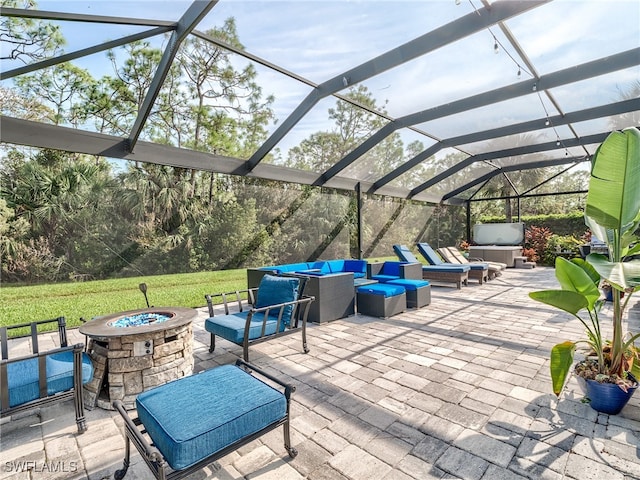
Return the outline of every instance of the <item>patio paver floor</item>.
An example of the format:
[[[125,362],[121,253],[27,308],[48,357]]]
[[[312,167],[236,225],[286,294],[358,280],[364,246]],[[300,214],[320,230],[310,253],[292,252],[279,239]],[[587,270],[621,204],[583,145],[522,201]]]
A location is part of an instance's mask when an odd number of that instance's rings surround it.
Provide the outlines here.
[[[573,377],[559,401],[550,393],[547,355],[553,344],[582,335],[581,323],[529,299],[526,292],[556,285],[552,269],[539,267],[533,270],[507,270],[503,276],[481,286],[474,282],[461,290],[434,286],[431,306],[409,311],[386,320],[357,315],[308,329],[310,353],[303,355],[298,334],[258,345],[250,349],[251,362],[296,385],[292,406],[292,440],[300,455],[290,460],[282,444],[282,429],[278,429],[188,478],[284,480],[391,480],[468,479],[472,480],[563,479],[623,480],[640,479],[640,396],[636,395],[618,416],[598,414],[585,403]],[[1,423],[0,479],[108,479],[121,467],[124,451],[121,420],[113,412],[97,408],[86,412],[88,432],[77,436],[72,405],[64,402]],[[220,339],[215,353],[208,353],[208,334],[203,328],[204,308],[194,327],[196,371],[232,362],[241,354],[241,348]],[[137,480],[152,477],[136,451],[126,479]],[[632,329],[640,330],[640,301],[628,312]],[[71,341],[85,341],[76,329],[69,331]]]

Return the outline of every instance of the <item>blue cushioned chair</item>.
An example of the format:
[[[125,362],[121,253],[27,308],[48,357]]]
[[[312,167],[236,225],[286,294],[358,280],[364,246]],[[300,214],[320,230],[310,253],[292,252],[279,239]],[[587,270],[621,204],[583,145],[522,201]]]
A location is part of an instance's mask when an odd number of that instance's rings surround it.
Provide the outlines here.
[[[205,328],[210,334],[210,352],[215,351],[215,336],[217,335],[229,341],[243,346],[243,357],[246,362],[249,358],[249,345],[300,331],[302,335],[303,351],[308,354],[306,338],[306,327],[309,308],[315,297],[301,296],[304,279],[286,276],[280,277],[267,274],[262,277],[258,288],[226,293],[204,295],[208,305],[209,317],[205,322]],[[224,314],[215,315],[215,306],[218,302],[224,306]],[[237,304],[237,311],[231,312],[230,301]],[[243,301],[246,296],[249,308],[245,308],[247,304]],[[221,302],[214,301],[219,297]]]
[[[414,263],[394,261],[386,261],[384,262],[373,262],[368,264],[367,269],[367,277],[378,282],[385,283],[391,280],[407,278],[416,279],[422,279],[422,264],[418,263]]]
[[[130,463],[130,441],[135,446],[155,477],[160,480],[182,478],[191,474],[282,425],[284,430],[284,447],[292,459],[297,455],[296,449],[291,446],[290,433],[290,400],[294,387],[285,383],[248,363],[238,360],[235,365],[224,365],[173,381],[140,394],[136,400],[137,418],[131,418],[120,399],[113,404],[124,420],[126,444],[123,468],[115,472],[115,480],[121,480],[125,475]]]
[[[468,265],[422,265],[422,278],[434,282],[454,282],[459,290],[463,284],[467,286],[470,268]],[[406,245],[393,245],[394,251],[400,260],[412,263],[420,263],[411,250]]]
[[[78,433],[83,433],[87,429],[82,398],[82,386],[93,378],[93,366],[89,357],[83,351],[83,344],[67,345],[66,324],[64,317],[53,319],[0,327],[0,341],[2,358],[0,362],[0,416],[10,416],[26,410],[59,401],[73,399],[74,403]],[[32,350],[32,355],[9,358],[8,331],[22,329],[30,331]],[[39,352],[38,337],[38,327],[54,323],[57,324],[60,347],[44,352]]]
[[[434,265],[456,266],[459,265],[444,261],[427,242],[416,243],[416,245],[419,251],[429,264]],[[477,263],[471,263],[467,264],[470,268],[469,275],[469,279],[473,279],[478,280],[479,284],[482,284],[486,281],[488,281],[489,271],[489,265],[486,263],[477,262]]]
[[[384,262],[378,272],[370,275],[370,279],[376,280],[383,283],[390,280],[401,278],[400,265],[402,264],[399,262]]]

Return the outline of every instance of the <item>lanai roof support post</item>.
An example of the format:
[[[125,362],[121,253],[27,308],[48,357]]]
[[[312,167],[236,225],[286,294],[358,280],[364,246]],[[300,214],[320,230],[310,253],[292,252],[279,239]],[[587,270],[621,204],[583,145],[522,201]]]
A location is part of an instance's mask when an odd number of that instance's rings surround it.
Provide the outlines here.
[[[469,244],[471,241],[471,203],[470,199],[465,201],[466,211],[466,240]]]
[[[362,259],[363,255],[363,250],[362,227],[362,199],[361,182],[357,182],[355,191],[357,198],[357,241],[358,255],[358,259]]]

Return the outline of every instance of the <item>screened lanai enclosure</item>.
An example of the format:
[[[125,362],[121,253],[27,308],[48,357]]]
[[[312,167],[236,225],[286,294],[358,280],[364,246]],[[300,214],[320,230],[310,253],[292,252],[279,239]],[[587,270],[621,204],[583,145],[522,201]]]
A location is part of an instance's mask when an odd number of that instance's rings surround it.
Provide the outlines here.
[[[2,0],[1,55],[2,228],[4,237],[3,276],[5,280],[89,278],[235,268],[329,258],[393,256],[392,244],[426,241],[437,247],[470,240],[470,226],[489,217],[512,221],[528,214],[579,212],[584,202],[591,156],[611,130],[640,125],[640,8],[638,0],[524,1],[454,0],[414,1],[106,1]]]

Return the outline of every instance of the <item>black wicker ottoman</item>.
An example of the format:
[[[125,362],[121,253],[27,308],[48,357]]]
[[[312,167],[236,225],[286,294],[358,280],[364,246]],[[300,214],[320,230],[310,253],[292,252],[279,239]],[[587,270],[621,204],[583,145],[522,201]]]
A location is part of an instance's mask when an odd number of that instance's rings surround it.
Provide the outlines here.
[[[431,289],[430,284],[427,280],[405,279],[400,279],[389,280],[386,284],[398,285],[404,287],[406,291],[406,302],[408,308],[420,308],[429,305],[431,301]]]
[[[386,318],[405,311],[407,307],[407,298],[405,288],[399,285],[392,285],[388,284],[376,284],[357,288],[357,303],[358,313],[371,316]]]

